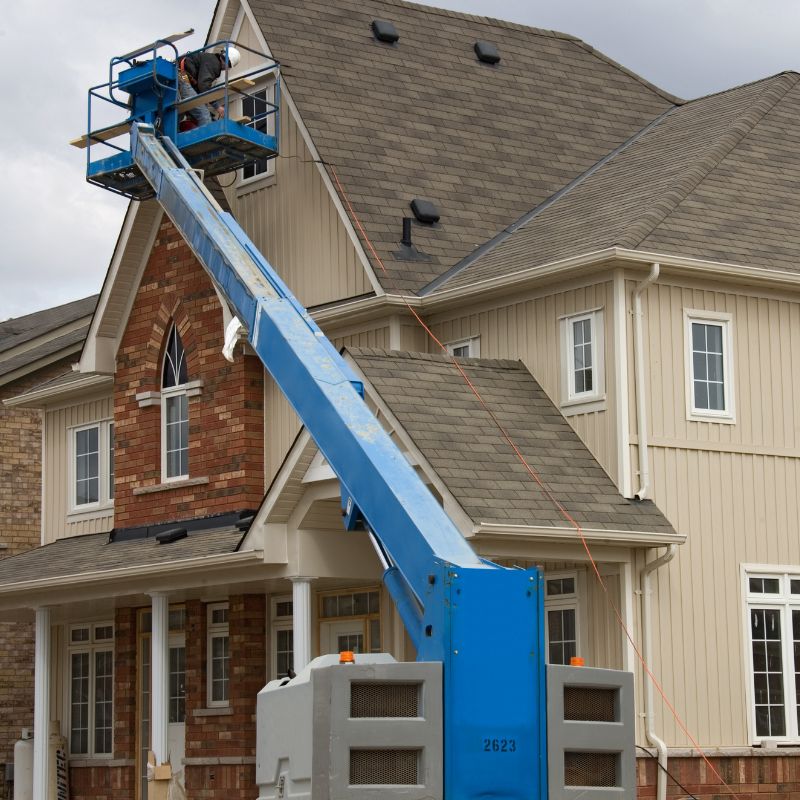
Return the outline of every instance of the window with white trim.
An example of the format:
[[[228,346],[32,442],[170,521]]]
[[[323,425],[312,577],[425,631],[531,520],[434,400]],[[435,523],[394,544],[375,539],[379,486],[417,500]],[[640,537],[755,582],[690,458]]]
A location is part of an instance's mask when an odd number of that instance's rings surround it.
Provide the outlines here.
[[[110,421],[101,421],[71,429],[70,434],[71,470],[69,470],[71,489],[70,494],[72,511],[82,511],[109,505],[114,499],[114,424]]]
[[[480,358],[480,336],[475,337],[444,344],[448,353],[459,358]]]
[[[114,628],[111,622],[71,626],[68,645],[69,671],[69,746],[71,755],[104,756],[113,754],[113,687],[114,653]]]
[[[272,598],[272,674],[275,679],[288,677],[293,668],[293,601],[291,596]]]
[[[602,400],[605,395],[603,310],[598,309],[574,315],[566,316],[561,319],[562,331],[562,355],[563,359],[562,404],[577,404]]]
[[[163,361],[161,401],[162,435],[162,481],[176,480],[188,477],[189,421],[187,388],[188,378],[185,350],[177,327],[173,324],[168,339]]]
[[[795,740],[800,739],[800,566],[795,573],[777,571],[771,572],[751,570],[745,572],[745,589],[748,639],[748,661],[751,701],[750,718],[753,740],[768,738]]]
[[[209,707],[225,706],[229,705],[229,682],[230,660],[229,625],[229,607],[227,603],[215,603],[207,606],[207,703]]]
[[[569,664],[571,657],[578,655],[579,643],[579,624],[578,575],[574,573],[546,573],[544,577],[545,591],[545,621],[547,648],[547,662],[553,664]]]
[[[275,124],[276,116],[274,107],[275,97],[275,80],[270,80],[264,85],[258,86],[241,99],[241,115],[249,120],[245,124],[249,127],[269,135],[275,135]],[[274,174],[275,168],[275,159],[262,158],[248,164],[241,169],[239,183],[243,184],[261,177]]]
[[[731,364],[731,315],[704,311],[684,310],[686,353],[687,414],[690,419],[708,419],[720,421],[733,421],[732,369]]]

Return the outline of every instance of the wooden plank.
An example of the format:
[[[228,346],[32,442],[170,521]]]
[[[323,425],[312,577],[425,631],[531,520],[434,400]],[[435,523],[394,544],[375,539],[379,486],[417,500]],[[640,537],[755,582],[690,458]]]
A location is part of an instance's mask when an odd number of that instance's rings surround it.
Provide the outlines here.
[[[115,126],[97,130],[88,135],[81,136],[70,141],[70,145],[82,149],[87,147],[90,142],[107,141],[115,138],[130,131],[131,123],[126,121]],[[192,109],[225,98],[225,87],[221,86],[208,94],[201,97],[193,97],[175,104],[179,113],[184,113]],[[230,82],[228,86],[228,92],[237,92],[244,91],[253,87],[256,83],[250,79],[242,78]],[[249,119],[243,117],[236,121],[249,121]]]
[[[90,142],[93,143],[100,141],[104,142],[113,139],[130,131],[131,123],[127,121],[117,125],[95,131],[88,135],[84,135],[75,139],[71,140],[69,144],[80,149],[86,148]]]
[[[225,97],[225,87],[221,86],[202,96],[194,97],[181,101],[176,104],[179,113],[184,113],[190,110],[216,101]],[[231,81],[228,85],[229,92],[234,91],[242,91],[253,87],[255,82],[246,78],[242,78],[237,80]]]

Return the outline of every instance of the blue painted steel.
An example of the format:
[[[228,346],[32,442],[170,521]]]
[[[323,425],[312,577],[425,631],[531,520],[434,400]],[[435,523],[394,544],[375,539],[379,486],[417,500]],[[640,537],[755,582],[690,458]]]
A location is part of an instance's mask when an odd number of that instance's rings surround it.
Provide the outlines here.
[[[152,130],[134,125],[131,148],[136,163],[151,184],[161,205],[246,325],[249,341],[308,429],[342,483],[343,493],[356,499],[362,514],[396,568],[386,571],[387,586],[417,644],[419,660],[440,660],[444,665],[445,797],[449,800],[504,798],[511,800],[544,800],[546,793],[545,755],[543,590],[539,571],[507,570],[478,558],[359,396],[353,384],[358,379],[232,217],[219,209],[171,142],[157,140]]]

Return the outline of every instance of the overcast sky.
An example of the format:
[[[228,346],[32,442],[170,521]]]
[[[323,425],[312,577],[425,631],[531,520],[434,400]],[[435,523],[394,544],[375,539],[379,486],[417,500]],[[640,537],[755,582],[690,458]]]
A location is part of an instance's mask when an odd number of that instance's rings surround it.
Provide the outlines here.
[[[85,132],[87,87],[105,80],[109,58],[171,33],[194,27],[197,32],[187,46],[203,44],[215,0],[137,0],[133,4],[110,0],[28,0],[5,5],[0,20],[0,73],[5,81],[0,132],[0,227],[3,236],[0,248],[0,321],[99,292],[116,240],[127,201],[85,183],[85,152],[68,146],[69,140]],[[498,17],[577,35],[614,59],[674,94],[690,99],[784,70],[800,68],[800,2],[794,0],[487,0],[436,0],[432,5]]]

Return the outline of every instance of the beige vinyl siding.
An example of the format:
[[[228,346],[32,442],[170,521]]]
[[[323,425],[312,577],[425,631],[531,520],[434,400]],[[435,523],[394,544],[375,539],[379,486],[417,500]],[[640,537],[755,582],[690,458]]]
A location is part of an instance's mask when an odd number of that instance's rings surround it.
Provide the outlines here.
[[[270,263],[307,308],[373,291],[353,244],[287,105],[283,102],[280,126],[280,155],[275,166],[275,173],[228,190],[227,194],[235,217]]]
[[[113,508],[70,514],[71,492],[70,480],[72,473],[70,466],[70,435],[72,427],[113,419],[113,403],[110,397],[84,401],[81,404],[45,411],[43,534],[43,543],[48,543],[62,537],[107,531],[113,527]]]
[[[665,276],[644,295],[645,353],[653,499],[679,532],[689,535],[673,562],[653,576],[653,668],[689,729],[704,746],[739,746],[748,744],[748,659],[741,588],[741,564],[752,563],[800,566],[800,413],[796,400],[800,387],[800,302],[788,295],[759,296],[755,290],[723,290]],[[686,403],[686,347],[684,337],[684,308],[731,314],[735,424],[687,420]],[[659,699],[656,704],[657,726],[670,745],[687,746],[688,740]],[[635,399],[632,383],[630,396],[631,452],[634,474],[637,464]],[[627,282],[628,301],[634,284]],[[629,334],[629,357],[634,356]],[[637,570],[644,565],[640,555]]]
[[[613,480],[617,479],[618,463],[614,406],[615,401],[613,335],[613,284],[610,279],[601,282],[572,288],[554,287],[515,302],[477,308],[468,314],[452,317],[437,315],[430,320],[432,330],[441,341],[446,343],[479,336],[481,358],[521,359],[556,405],[561,407],[562,377],[565,361],[562,351],[560,317],[602,307],[604,323],[605,390],[606,398],[604,410],[570,414],[568,420]],[[427,351],[436,352],[439,348],[430,340]]]

